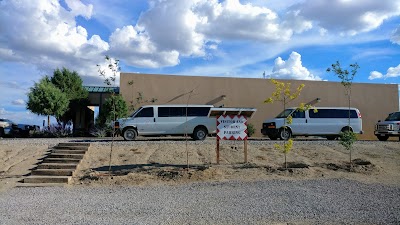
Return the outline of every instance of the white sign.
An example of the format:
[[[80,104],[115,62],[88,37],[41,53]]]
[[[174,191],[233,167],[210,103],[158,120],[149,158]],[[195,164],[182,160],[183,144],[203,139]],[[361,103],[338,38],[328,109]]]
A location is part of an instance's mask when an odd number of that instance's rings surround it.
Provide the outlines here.
[[[222,115],[217,118],[217,138],[219,139],[230,140],[246,140],[247,138],[247,119],[245,116],[241,115]]]

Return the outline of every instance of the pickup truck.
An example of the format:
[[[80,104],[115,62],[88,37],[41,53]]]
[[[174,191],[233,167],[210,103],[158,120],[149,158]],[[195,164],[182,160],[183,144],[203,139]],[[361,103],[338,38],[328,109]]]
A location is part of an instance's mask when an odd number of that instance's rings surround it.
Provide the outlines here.
[[[18,124],[8,119],[0,118],[0,137],[29,137],[30,132],[34,130],[38,130],[39,126],[34,125],[22,124]]]
[[[374,133],[377,138],[381,141],[387,141],[389,137],[393,136],[395,137],[399,137],[399,142],[400,140],[400,111],[396,111],[398,112],[393,112],[389,114],[387,118],[383,121],[378,120],[380,121],[375,125],[375,129]]]

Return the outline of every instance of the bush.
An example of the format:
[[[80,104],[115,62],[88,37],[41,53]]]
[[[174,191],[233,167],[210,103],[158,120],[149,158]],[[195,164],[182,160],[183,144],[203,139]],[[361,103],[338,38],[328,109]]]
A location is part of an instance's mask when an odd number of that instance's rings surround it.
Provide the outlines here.
[[[91,129],[90,128],[89,132],[92,136],[97,137],[106,137],[111,136],[112,130],[113,130],[111,126],[104,126],[96,125]]]
[[[247,126],[248,137],[250,137],[255,133],[255,129],[253,124],[249,123]]]
[[[42,138],[54,138],[67,137],[71,137],[72,135],[72,127],[70,126],[66,126],[64,127],[58,124],[53,124],[48,127],[44,127],[42,130],[38,131],[34,131],[31,135],[31,137]]]

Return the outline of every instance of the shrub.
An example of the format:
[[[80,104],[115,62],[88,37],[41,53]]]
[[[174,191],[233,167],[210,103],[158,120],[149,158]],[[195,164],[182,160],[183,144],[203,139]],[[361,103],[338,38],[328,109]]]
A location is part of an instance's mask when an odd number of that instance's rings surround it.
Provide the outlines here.
[[[66,126],[64,127],[59,124],[52,124],[48,127],[44,127],[42,130],[38,131],[35,131],[31,133],[31,137],[42,138],[54,138],[67,137],[71,137],[72,135],[72,126]]]
[[[92,136],[97,137],[106,137],[111,135],[113,128],[110,126],[105,126],[95,125],[89,132]]]
[[[247,131],[248,137],[251,137],[255,132],[255,128],[253,124],[249,123],[248,125],[247,123]]]

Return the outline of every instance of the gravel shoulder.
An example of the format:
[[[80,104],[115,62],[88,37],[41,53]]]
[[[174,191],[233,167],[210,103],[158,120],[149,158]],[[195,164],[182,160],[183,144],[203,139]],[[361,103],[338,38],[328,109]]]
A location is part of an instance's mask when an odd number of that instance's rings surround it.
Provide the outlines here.
[[[240,181],[195,183],[179,185],[154,185],[143,187],[136,186],[90,187],[80,186],[44,188],[23,188],[13,189],[0,195],[0,224],[388,224],[400,224],[400,187],[375,184],[365,184],[357,181],[344,179],[324,179],[322,180],[272,180],[249,182]]]

